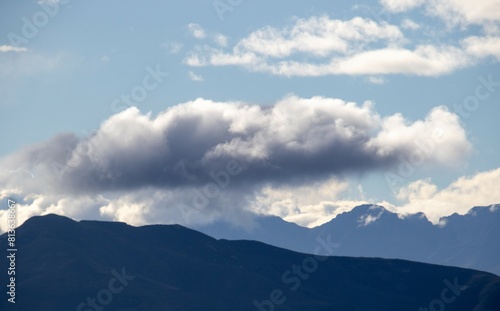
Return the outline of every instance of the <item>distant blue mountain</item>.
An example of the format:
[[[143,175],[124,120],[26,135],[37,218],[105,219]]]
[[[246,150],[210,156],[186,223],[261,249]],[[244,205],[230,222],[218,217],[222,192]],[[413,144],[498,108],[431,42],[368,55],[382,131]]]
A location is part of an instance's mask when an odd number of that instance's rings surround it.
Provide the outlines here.
[[[222,221],[194,228],[215,238],[253,240],[304,253],[312,253],[320,240],[327,240],[336,245],[333,254],[343,256],[396,258],[445,265],[450,265],[487,271],[500,275],[500,208],[484,207],[474,207],[465,215],[454,214],[450,216],[441,218],[440,225],[434,225],[421,213],[410,215],[403,218],[381,206],[373,205],[361,205],[348,212],[342,213],[327,223],[311,229],[302,227],[273,216],[255,216],[255,227],[250,230],[236,227],[232,224]]]

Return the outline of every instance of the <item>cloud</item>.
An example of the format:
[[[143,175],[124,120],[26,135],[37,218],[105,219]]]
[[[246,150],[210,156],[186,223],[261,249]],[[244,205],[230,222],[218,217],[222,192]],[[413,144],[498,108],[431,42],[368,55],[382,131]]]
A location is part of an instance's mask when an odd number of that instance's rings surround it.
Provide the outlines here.
[[[202,76],[196,74],[191,71],[189,71],[188,74],[189,78],[193,81],[202,81],[204,80]]]
[[[281,61],[277,63],[268,63],[263,59],[251,53],[247,53],[239,55],[231,54],[225,54],[219,51],[211,54],[207,57],[191,54],[185,59],[185,63],[191,66],[222,66],[237,65],[245,67],[252,71],[265,72],[282,76],[299,76],[303,77],[333,75],[370,75],[403,74],[423,76],[435,76],[449,73],[459,68],[466,67],[470,61],[465,53],[460,49],[448,46],[438,47],[424,45],[417,46],[415,50],[410,50],[402,48],[387,48],[362,52],[348,56],[334,58],[330,61],[325,63],[315,63],[292,61]]]
[[[500,61],[500,37],[496,37],[490,36],[482,37],[472,36],[464,39],[462,43],[464,47],[469,54],[479,58],[483,58],[491,56],[495,58],[496,60]]]
[[[220,216],[230,217],[239,211],[252,210],[259,195],[281,202],[288,194],[303,190],[304,185],[317,184],[314,191],[321,189],[340,192],[345,188],[343,179],[350,174],[389,169],[398,165],[401,157],[410,157],[419,144],[437,131],[442,134],[435,150],[426,155],[421,165],[444,165],[461,160],[471,148],[457,116],[443,107],[435,107],[424,120],[411,121],[399,114],[383,117],[376,112],[372,103],[366,102],[361,105],[339,99],[319,97],[301,98],[291,95],[268,107],[237,102],[216,102],[202,98],[171,107],[153,117],[150,113],[144,114],[134,107],[111,116],[89,137],[78,137],[71,133],[61,134],[47,141],[29,146],[0,160],[0,182],[3,186],[2,198],[15,197],[23,210],[20,217],[51,212],[57,212],[73,217],[90,216],[129,221],[135,224],[163,221],[185,223],[188,212],[190,222],[205,222]],[[287,215],[287,219],[304,224],[312,224],[325,220],[333,209],[344,208],[350,203],[311,203],[305,196],[299,202],[301,213]],[[203,212],[192,213],[185,205],[207,207]],[[271,208],[288,208],[285,202],[267,205]],[[35,178],[15,171],[21,167],[31,172]],[[71,205],[72,199],[82,204]]]
[[[486,0],[474,2],[466,0],[381,0],[381,4],[388,10],[393,13],[398,13],[405,12],[423,5],[427,14],[432,16],[436,16],[440,18],[446,23],[451,26],[458,25],[467,26],[473,24],[480,25],[486,27],[492,23],[496,23],[500,21],[500,0]]]
[[[250,203],[250,210],[258,214],[270,215],[274,215],[306,227],[314,227],[329,221],[337,215],[351,209],[356,206],[367,203],[365,200],[357,200],[343,199],[342,196],[349,188],[349,182],[333,177],[326,180],[296,185],[280,185],[276,186],[271,184],[266,185],[256,192],[254,199]]]
[[[26,52],[27,50],[27,48],[21,47],[16,47],[9,45],[0,45],[0,52]]]
[[[191,23],[187,25],[187,28],[190,33],[194,38],[198,39],[202,39],[206,37],[206,33],[204,29],[198,24],[194,23]]]
[[[409,19],[404,19],[401,23],[401,27],[404,29],[416,30],[420,28],[420,25],[413,21]]]
[[[222,34],[218,33],[214,35],[214,42],[218,45],[222,47],[226,47],[228,43],[228,38]]]
[[[395,210],[401,213],[409,213],[424,212],[432,223],[438,223],[440,217],[457,213],[462,215],[467,213],[472,206],[486,206],[500,202],[500,191],[497,186],[500,181],[500,167],[489,171],[479,172],[471,176],[467,176],[461,177],[452,183],[444,189],[440,189],[428,179],[414,181],[407,186],[400,189],[397,197],[404,202],[398,206]]]
[[[365,19],[358,17],[345,21],[330,18],[326,16],[314,16],[307,19],[297,19],[293,26],[280,29],[270,27],[266,27],[253,32],[247,37],[238,42],[234,49],[235,52],[244,51],[275,58],[281,58],[300,53],[305,53],[317,56],[324,57],[329,55],[334,52],[340,52],[344,53],[354,50],[358,50],[368,43],[382,40],[390,42],[397,42],[403,39],[403,35],[397,27],[387,24],[379,24],[369,19]]]
[[[384,78],[375,76],[371,76],[370,77],[369,76],[367,80],[369,83],[376,84],[384,84],[386,82]]]
[[[396,13],[404,12],[415,8],[421,5],[426,1],[424,0],[380,0],[381,4],[387,9],[391,12]]]
[[[322,16],[313,16],[307,19],[296,19],[294,24],[282,28],[264,27],[253,32],[240,40],[231,48],[227,49],[205,46],[198,46],[188,52],[184,60],[185,64],[192,67],[211,66],[239,66],[251,71],[289,77],[293,76],[308,77],[332,75],[378,75],[401,74],[423,76],[441,76],[472,65],[482,57],[472,49],[464,50],[460,44],[411,44],[398,27],[384,22],[379,23],[372,20],[358,17],[345,21]],[[419,30],[419,24],[405,18],[401,24],[404,29]],[[490,44],[491,54],[496,46],[495,42]]]

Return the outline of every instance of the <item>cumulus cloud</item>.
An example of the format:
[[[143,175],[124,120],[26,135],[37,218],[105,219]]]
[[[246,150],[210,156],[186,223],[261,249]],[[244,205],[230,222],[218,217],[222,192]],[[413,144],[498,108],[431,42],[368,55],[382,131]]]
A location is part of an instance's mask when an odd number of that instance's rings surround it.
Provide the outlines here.
[[[135,107],[109,117],[90,137],[78,137],[70,133],[57,135],[50,140],[33,145],[0,159],[0,182],[3,186],[2,198],[13,196],[19,200],[25,216],[50,212],[55,212],[74,217],[93,215],[141,224],[162,221],[207,221],[224,211],[224,218],[240,210],[252,208],[262,211],[263,206],[287,215],[288,219],[307,225],[323,220],[333,208],[344,207],[348,204],[299,202],[302,213],[290,214],[293,210],[280,193],[292,193],[291,189],[313,183],[325,182],[325,189],[345,189],[342,179],[348,174],[387,169],[398,165],[401,157],[409,157],[422,140],[438,132],[441,138],[434,151],[426,155],[421,165],[446,165],[460,160],[470,149],[470,145],[456,115],[441,107],[434,108],[424,120],[410,121],[399,114],[383,117],[376,112],[372,103],[357,104],[338,99],[320,97],[302,98],[291,95],[268,107],[237,102],[216,102],[202,98],[171,107],[155,116],[143,114]],[[268,200],[282,203],[270,204],[256,204]],[[194,214],[186,205],[197,208]],[[78,203],[72,204],[68,198],[74,198]],[[27,169],[34,175],[22,173]],[[201,205],[206,212],[199,212]],[[255,197],[259,192],[263,198]]]
[[[467,213],[472,206],[486,206],[500,202],[500,191],[497,186],[500,181],[500,167],[489,171],[479,172],[471,176],[467,176],[461,177],[452,183],[444,189],[440,189],[428,179],[420,180],[415,181],[406,186],[401,188],[398,193],[398,198],[404,202],[394,209],[401,213],[409,213],[424,212],[432,223],[438,223],[440,217],[457,213],[462,215]]]

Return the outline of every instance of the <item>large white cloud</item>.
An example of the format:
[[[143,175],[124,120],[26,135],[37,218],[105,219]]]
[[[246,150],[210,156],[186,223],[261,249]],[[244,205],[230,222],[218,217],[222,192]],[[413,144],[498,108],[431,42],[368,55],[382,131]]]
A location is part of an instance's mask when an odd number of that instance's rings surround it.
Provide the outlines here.
[[[401,158],[410,158],[421,144],[428,144],[429,137],[437,137],[432,151],[426,153],[420,165],[447,165],[461,160],[472,149],[457,116],[443,107],[436,107],[422,120],[411,121],[398,114],[381,117],[370,102],[359,104],[338,99],[320,97],[302,98],[291,95],[268,107],[237,102],[216,102],[204,99],[198,99],[171,107],[157,115],[143,114],[135,107],[109,117],[90,137],[79,138],[72,134],[61,134],[48,141],[33,145],[0,159],[0,183],[3,189],[2,198],[12,197],[19,200],[20,220],[32,215],[53,212],[79,218],[98,218],[122,220],[138,224],[157,222],[204,222],[222,214],[226,217],[235,217],[238,211],[252,209],[257,206],[256,194],[267,198],[259,202],[283,201],[282,193],[291,193],[290,189],[304,189],[304,185],[325,183],[324,189],[336,187],[342,191],[345,176],[354,173],[383,170],[398,166]],[[301,214],[285,216],[302,224],[312,224],[325,219],[333,206],[346,208],[347,204],[317,204],[304,198]],[[264,205],[271,211],[278,207],[278,202]]]

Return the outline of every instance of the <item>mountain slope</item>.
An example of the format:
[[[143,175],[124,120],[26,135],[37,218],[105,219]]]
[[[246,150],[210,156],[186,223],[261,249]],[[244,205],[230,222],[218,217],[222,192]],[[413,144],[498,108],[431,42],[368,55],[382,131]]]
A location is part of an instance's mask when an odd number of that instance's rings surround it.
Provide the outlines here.
[[[17,231],[17,295],[16,310],[272,310],[417,310],[443,299],[442,293],[446,292],[446,310],[500,310],[500,278],[484,272],[398,260],[337,257],[317,257],[273,247],[259,242],[218,240],[178,225],[164,225],[132,227],[122,223],[87,221],[76,222],[60,216],[50,215],[28,219]],[[14,310],[5,299],[0,302],[1,310]],[[0,266],[7,267],[6,255],[0,257]],[[6,250],[6,235],[1,235],[0,244]]]
[[[312,229],[299,227],[295,224],[288,223],[277,217],[255,216],[256,226],[250,230],[241,229],[227,223],[221,222],[193,228],[216,238],[257,240],[276,246],[300,252],[309,253],[313,252],[318,239],[330,239],[336,246],[333,255],[396,258],[445,265],[450,265],[487,271],[500,275],[500,208],[494,209],[490,207],[473,207],[468,214],[462,216],[455,214],[441,219],[444,226],[433,225],[422,213],[412,215],[402,218],[380,206],[372,205],[361,205],[348,212],[340,214],[329,222]]]

